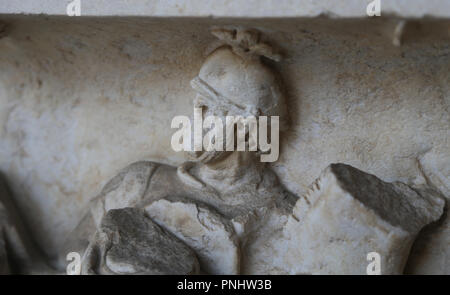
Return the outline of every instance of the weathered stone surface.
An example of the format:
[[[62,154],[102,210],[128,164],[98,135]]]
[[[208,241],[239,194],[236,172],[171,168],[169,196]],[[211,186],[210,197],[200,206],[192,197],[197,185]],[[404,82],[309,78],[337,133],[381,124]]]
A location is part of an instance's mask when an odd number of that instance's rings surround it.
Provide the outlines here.
[[[89,202],[88,213],[81,220],[72,232],[66,238],[63,245],[60,250],[60,254],[54,264],[55,268],[64,268],[67,263],[65,256],[67,253],[74,252],[83,253],[91,240],[95,234],[96,229],[100,226],[102,220],[108,210],[113,209],[117,209],[136,206],[141,200],[152,174],[156,167],[155,163],[144,162],[134,163],[121,170],[117,175],[107,182],[99,194]]]
[[[130,165],[123,169],[105,185],[101,192],[96,198],[91,201],[90,211],[97,227],[106,213],[111,209],[116,209],[128,207],[135,207],[141,202],[146,189],[153,173],[157,166],[157,164],[150,162],[138,162]]]
[[[427,226],[421,231],[412,248],[405,270],[406,274],[422,275],[426,274],[430,275],[433,274],[437,275],[450,274],[450,257],[449,253],[450,245],[450,227],[449,206],[449,202],[447,199],[447,205],[444,214],[439,221],[436,222]]]
[[[172,201],[163,199],[153,203],[145,208],[146,211],[153,220],[174,234],[192,248],[197,253],[202,271],[209,274],[239,274],[240,268],[240,254],[238,240],[231,223],[212,210],[203,205],[197,203],[186,201]]]
[[[101,225],[83,257],[82,274],[174,274],[185,275],[198,273],[199,267],[197,259],[194,252],[180,240],[160,227],[144,214],[143,210],[131,208],[109,210],[102,220]]]
[[[423,226],[438,219],[442,212],[445,200],[435,191],[431,189],[418,158],[418,166],[427,185],[414,189],[403,183],[386,183],[374,176],[347,165],[332,164],[314,184],[312,192],[299,200],[287,193],[270,169],[259,162],[256,152],[224,152],[221,147],[205,152],[189,153],[192,161],[176,167],[161,164],[141,162],[130,165],[109,182],[91,207],[90,213],[96,224],[114,209],[130,206],[145,208],[150,217],[194,249],[199,254],[202,271],[213,274],[269,274],[273,273],[352,274],[363,274],[367,267],[364,262],[370,252],[381,256],[382,272],[386,274],[402,273],[412,242]],[[193,102],[194,106],[205,106],[207,116],[244,115],[277,115],[285,117],[283,97],[278,77],[260,60],[263,56],[279,62],[280,57],[273,48],[262,40],[258,31],[226,28],[212,31],[225,43],[212,51],[191,83],[197,94]],[[116,268],[113,272],[137,272],[127,264],[117,263],[106,256],[105,267]],[[105,256],[91,247],[88,251],[88,257]],[[100,247],[109,249],[109,244],[103,240]],[[420,185],[421,179],[416,178],[415,183]]]
[[[191,100],[195,96],[188,83],[197,73],[212,42],[209,30],[212,26],[229,24],[229,20],[174,20],[129,18],[77,19],[1,16],[8,29],[0,32],[0,169],[8,174],[18,204],[41,247],[52,257],[81,218],[85,207],[103,184],[122,167],[132,162],[145,159],[178,165],[184,160],[170,148],[169,125],[173,116],[192,114]],[[393,47],[390,37],[397,22],[383,19],[333,21],[324,19],[246,20],[233,20],[237,26],[257,27],[282,48],[285,59],[274,66],[282,75],[287,96],[291,121],[290,130],[281,137],[281,159],[273,167],[286,187],[298,196],[306,192],[307,185],[331,162],[344,162],[379,176],[386,181],[401,181],[409,184],[434,186],[448,197],[450,185],[449,97],[448,20],[415,22],[406,24],[401,47]],[[407,269],[414,273],[429,272],[449,272],[444,264],[449,258],[448,220],[436,224],[431,232],[420,237]],[[132,206],[138,201],[146,187],[146,172],[122,178],[124,185],[108,193],[111,197],[100,207],[97,224],[108,208]],[[237,222],[236,226],[244,237],[247,226]],[[240,204],[241,198],[228,199],[233,205]],[[377,208],[378,214],[387,208]]]
[[[192,0],[157,1],[141,0],[134,0],[132,5],[126,0],[109,0],[106,6],[104,1],[96,0],[82,1],[81,12],[82,16],[147,16],[170,17],[180,16],[187,17],[269,17],[315,17],[326,15],[334,18],[347,17],[366,17],[367,5],[374,0],[279,0],[275,2],[270,0],[255,0],[251,1],[231,0],[224,1]],[[397,0],[395,1],[381,1],[381,14],[402,17],[450,17],[450,4],[445,0],[430,0],[426,1],[416,0]],[[67,5],[72,1],[41,0],[40,5],[35,5],[34,0],[24,0],[18,1],[0,0],[0,13],[35,14],[65,15]]]
[[[191,115],[194,92],[190,87],[190,80],[195,77],[214,38],[210,33],[211,26],[230,23],[223,20],[159,20],[124,18],[120,22],[113,19],[79,19],[75,21],[38,18],[2,17],[2,21],[9,25],[8,35],[0,39],[0,169],[7,174],[19,208],[33,229],[33,235],[50,258],[55,255],[68,235],[80,221],[90,200],[100,192],[100,188],[123,167],[138,160],[150,160],[177,165],[185,160],[170,148],[170,120],[177,115]],[[448,196],[450,186],[449,98],[448,21],[420,22],[405,28],[405,36],[401,48],[393,47],[386,33],[393,30],[392,23],[384,20],[357,21],[298,20],[237,20],[233,24],[261,28],[269,40],[283,48],[285,59],[274,65],[283,78],[291,122],[289,131],[280,136],[280,160],[272,165],[283,184],[296,195],[302,195],[325,167],[333,162],[344,162],[376,175],[387,181],[400,181],[410,184],[427,178]]]
[[[312,186],[310,192],[298,201],[293,213],[285,228],[285,233],[289,241],[289,247],[286,251],[285,261],[288,265],[293,261],[300,262],[292,267],[292,273],[333,274],[366,274],[367,254],[376,251],[381,257],[381,274],[402,274],[411,246],[418,232],[426,225],[441,218],[445,201],[437,192],[413,189],[402,183],[386,183],[376,177],[344,164],[331,164]]]

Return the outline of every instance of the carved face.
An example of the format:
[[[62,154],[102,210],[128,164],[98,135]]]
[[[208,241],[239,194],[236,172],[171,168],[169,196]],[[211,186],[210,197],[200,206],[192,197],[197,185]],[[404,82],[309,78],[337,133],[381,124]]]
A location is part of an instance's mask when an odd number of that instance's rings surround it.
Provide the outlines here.
[[[261,62],[259,58],[246,59],[234,53],[230,47],[220,47],[213,52],[206,60],[202,66],[198,76],[191,81],[191,85],[198,93],[194,101],[194,106],[203,108],[203,120],[209,116],[215,116],[220,117],[225,127],[226,116],[241,116],[245,118],[249,116],[280,116],[280,130],[286,127],[286,112],[283,97],[276,77],[272,71]],[[227,152],[215,151],[205,151],[203,152],[189,152],[188,157],[194,161],[209,162],[223,158]],[[224,139],[224,144],[226,141],[226,133],[223,129]],[[204,133],[208,131],[204,129]]]
[[[202,118],[203,120],[209,116],[216,116],[221,118],[223,123],[225,121],[225,117],[229,112],[226,110],[220,109],[214,104],[208,103],[208,99],[201,95],[202,94],[198,94],[194,100],[194,106],[198,108],[202,108]],[[210,163],[215,161],[224,159],[231,152],[221,151],[208,151],[204,150],[199,152],[186,152],[186,155],[189,160],[195,162]],[[224,144],[226,141],[226,134],[225,130],[222,130],[224,137]],[[205,134],[211,129],[207,129],[203,128],[203,134]],[[192,117],[190,122],[193,122]]]

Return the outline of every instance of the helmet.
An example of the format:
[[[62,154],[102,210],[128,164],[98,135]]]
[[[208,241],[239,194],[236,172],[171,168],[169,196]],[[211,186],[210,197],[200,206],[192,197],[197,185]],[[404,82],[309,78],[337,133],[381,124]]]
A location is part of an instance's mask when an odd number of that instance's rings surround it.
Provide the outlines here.
[[[227,45],[218,48],[209,55],[203,64],[201,68],[198,76],[191,81],[191,85],[206,102],[210,106],[225,110],[230,115],[247,117],[251,115],[256,116],[280,116],[280,129],[286,128],[286,112],[284,98],[281,91],[279,80],[272,70],[262,63],[259,56],[241,54],[231,46]]]

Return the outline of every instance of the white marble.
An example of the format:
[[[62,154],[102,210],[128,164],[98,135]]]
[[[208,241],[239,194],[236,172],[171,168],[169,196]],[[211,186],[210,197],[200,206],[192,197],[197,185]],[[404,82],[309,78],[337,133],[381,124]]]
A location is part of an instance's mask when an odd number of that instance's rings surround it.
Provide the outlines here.
[[[74,20],[69,18],[2,16],[0,20],[9,26],[0,41],[0,169],[7,177],[21,210],[32,227],[34,236],[49,256],[54,257],[63,240],[79,221],[89,201],[99,193],[104,184],[122,168],[135,161],[150,160],[176,165],[183,161],[183,156],[172,151],[170,144],[170,122],[174,115],[191,115],[194,93],[189,83],[197,74],[207,52],[215,41],[209,30],[213,25],[229,25],[229,21],[222,19],[159,19],[107,18]],[[309,184],[332,162],[342,162],[378,176],[386,182],[401,181],[410,184],[430,184],[436,187],[448,198],[450,194],[450,117],[448,107],[450,103],[449,46],[448,21],[415,23],[406,25],[402,44],[399,48],[392,44],[392,35],[397,23],[389,20],[243,20],[234,20],[232,24],[258,28],[283,51],[284,60],[272,66],[282,75],[291,122],[289,131],[281,134],[280,160],[272,165],[285,186],[298,195],[305,193]],[[431,237],[434,241],[426,245],[441,245],[429,253],[432,259],[420,262],[420,267],[438,272],[449,271],[439,261],[448,256],[448,233],[447,221]]]
[[[313,17],[324,15],[335,18],[362,17],[367,17],[366,6],[374,0],[251,0],[137,0],[130,1],[126,0],[81,0],[81,16],[145,16],[174,17],[178,16],[189,17]],[[450,3],[445,0],[381,0],[381,15],[404,17],[450,17]],[[72,0],[0,0],[0,13],[13,14],[34,14],[65,15],[67,6]]]

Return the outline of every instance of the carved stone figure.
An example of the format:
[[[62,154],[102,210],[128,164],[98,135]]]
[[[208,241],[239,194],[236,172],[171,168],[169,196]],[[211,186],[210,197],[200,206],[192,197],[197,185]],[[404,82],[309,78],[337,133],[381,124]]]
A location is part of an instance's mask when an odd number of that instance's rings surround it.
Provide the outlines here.
[[[92,202],[89,211],[69,239],[63,256],[72,251],[84,253],[82,272],[100,274],[163,273],[191,274],[195,273],[220,274],[290,274],[309,273],[313,274],[350,273],[366,274],[368,252],[380,253],[383,274],[401,274],[414,238],[423,226],[438,219],[442,214],[444,200],[433,191],[414,189],[402,183],[385,183],[374,176],[342,164],[330,165],[313,185],[308,195],[297,197],[283,187],[272,170],[265,163],[259,162],[258,152],[241,152],[205,151],[189,153],[190,161],[177,167],[151,162],[137,162],[125,168],[105,185],[101,193]],[[279,61],[280,55],[261,39],[258,31],[248,30],[218,29],[212,32],[225,43],[209,55],[192,84],[198,92],[193,105],[203,108],[205,116],[250,115],[280,116],[280,128],[287,128],[286,114],[280,81],[275,74],[264,62],[264,57]]]

